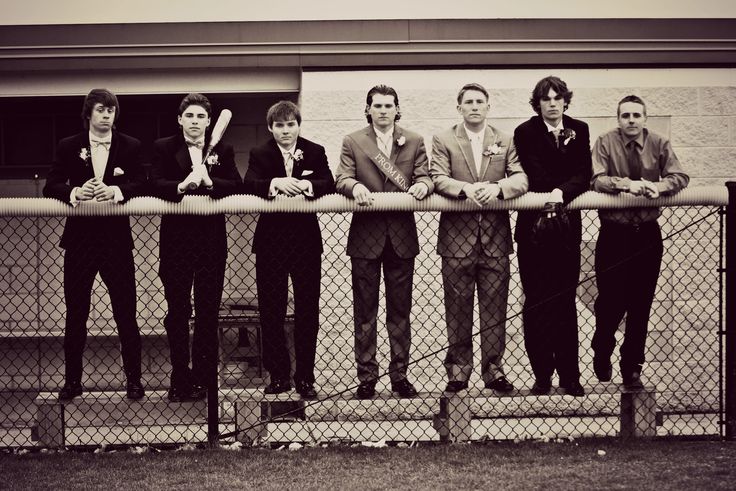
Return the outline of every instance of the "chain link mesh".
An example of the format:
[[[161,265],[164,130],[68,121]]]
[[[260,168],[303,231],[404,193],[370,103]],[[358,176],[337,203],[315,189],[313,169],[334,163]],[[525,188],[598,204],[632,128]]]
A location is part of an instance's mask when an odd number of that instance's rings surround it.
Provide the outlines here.
[[[506,397],[485,388],[481,376],[480,315],[475,294],[470,389],[459,398],[442,394],[448,379],[444,365],[448,347],[441,258],[435,252],[439,212],[415,212],[421,253],[415,259],[411,319],[412,336],[408,377],[420,394],[407,400],[392,394],[388,373],[390,357],[383,280],[379,294],[377,360],[381,374],[374,399],[360,400],[353,396],[358,384],[355,365],[351,261],[344,251],[351,213],[319,213],[323,242],[319,329],[315,366],[317,399],[305,401],[294,391],[272,396],[262,395],[269,378],[264,365],[256,290],[255,257],[250,251],[258,214],[227,215],[228,254],[218,329],[218,430],[223,439],[259,443],[354,441],[425,441],[442,439],[449,421],[460,429],[462,439],[513,439],[624,434],[621,408],[633,405],[642,416],[632,423],[656,426],[655,435],[720,435],[721,379],[721,284],[718,270],[721,260],[721,224],[717,206],[667,207],[660,218],[664,240],[663,260],[650,317],[643,375],[645,386],[657,389],[641,395],[622,392],[617,365],[622,335],[620,328],[613,357],[614,380],[600,384],[593,373],[591,341],[595,326],[594,304],[597,294],[594,262],[599,223],[596,210],[584,210],[580,282],[577,287],[579,364],[586,397],[569,397],[554,387],[550,395],[534,396],[528,392],[534,382],[524,344],[522,316],[523,295],[515,253],[510,256],[503,368],[516,391]],[[116,322],[105,284],[98,275],[93,282],[82,377],[85,394],[71,403],[60,404],[56,396],[64,381],[64,336],[66,309],[64,294],[64,251],[57,246],[65,219],[53,217],[1,217],[0,332],[0,445],[8,447],[198,443],[207,441],[207,401],[172,403],[166,397],[171,369],[168,341],[163,322],[167,309],[159,273],[158,216],[131,216],[137,296],[137,318],[142,344],[142,379],[147,395],[141,402],[125,399],[125,377]],[[291,287],[285,327],[293,364],[293,296]],[[118,281],[110,274],[108,284]]]

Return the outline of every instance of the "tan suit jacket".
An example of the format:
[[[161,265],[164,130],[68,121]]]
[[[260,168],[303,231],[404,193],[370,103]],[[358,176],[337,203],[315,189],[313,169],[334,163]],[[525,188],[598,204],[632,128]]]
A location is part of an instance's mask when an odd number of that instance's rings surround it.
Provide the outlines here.
[[[479,174],[474,159],[471,144],[464,126],[460,123],[434,137],[430,173],[437,192],[450,198],[467,199],[462,189],[467,183],[484,182],[495,182],[500,185],[503,200],[514,198],[528,191],[528,179],[521,166],[512,137],[489,125],[486,126],[483,145],[484,153]],[[481,211],[477,212],[445,212],[441,213],[437,247],[438,254],[447,257],[465,257],[472,253],[476,242],[480,240],[483,251],[489,256],[504,256],[514,252],[508,211]]]

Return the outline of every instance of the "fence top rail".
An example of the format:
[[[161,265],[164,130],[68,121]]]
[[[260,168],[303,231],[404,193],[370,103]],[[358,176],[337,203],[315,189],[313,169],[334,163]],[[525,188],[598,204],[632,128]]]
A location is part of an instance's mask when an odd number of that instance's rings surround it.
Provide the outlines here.
[[[0,198],[0,216],[6,217],[33,216],[88,216],[157,215],[167,214],[184,215],[203,215],[281,212],[324,212],[435,211],[522,210],[542,209],[550,194],[530,192],[514,199],[495,201],[481,208],[469,200],[450,199],[437,194],[420,201],[405,193],[374,193],[375,199],[373,205],[365,207],[357,205],[354,200],[338,194],[331,194],[315,200],[309,200],[302,197],[277,197],[269,201],[252,195],[233,195],[218,200],[203,196],[186,196],[179,204],[148,196],[134,198],[123,204],[84,202],[74,207],[55,199],[43,198]],[[673,196],[651,199],[624,194],[614,195],[587,191],[569,204],[569,209],[600,209],[644,207],[709,206],[726,206],[728,202],[728,191],[726,185],[691,186]]]

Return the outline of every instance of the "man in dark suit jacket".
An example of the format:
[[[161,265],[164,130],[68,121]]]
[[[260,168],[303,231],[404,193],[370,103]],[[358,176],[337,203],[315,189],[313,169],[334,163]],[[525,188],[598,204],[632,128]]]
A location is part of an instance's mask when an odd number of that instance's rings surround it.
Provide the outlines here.
[[[419,250],[415,220],[412,212],[392,212],[376,213],[353,213],[347,244],[347,254],[351,256],[354,303],[355,347],[359,386],[355,395],[361,399],[373,398],[379,373],[376,359],[378,294],[381,269],[383,264],[386,292],[386,322],[391,348],[391,360],[389,368],[392,390],[402,397],[413,397],[418,393],[406,377],[411,339],[410,318],[414,260]],[[433,185],[428,173],[428,161],[422,137],[394,124],[400,117],[398,95],[393,88],[380,84],[367,93],[365,113],[370,126],[345,136],[343,141],[339,166],[336,173],[336,191],[356,200],[360,206],[370,206],[373,201],[372,192],[407,192],[420,201],[432,192]]]
[[[294,380],[297,391],[304,399],[316,398],[314,368],[319,322],[319,307],[321,272],[322,237],[317,217],[315,213],[262,213],[259,217],[254,236],[253,251],[256,255],[256,275],[259,310],[263,344],[263,358],[271,380],[265,390],[265,394],[277,394],[290,390],[291,363],[284,328],[288,297],[288,280],[291,275],[294,292],[294,335],[295,365]],[[273,139],[251,150],[249,166],[244,179],[244,188],[247,193],[270,199],[278,195],[318,198],[335,190],[334,180],[323,147],[299,136],[301,116],[298,106],[288,101],[279,101],[268,110],[266,120]]]
[[[161,217],[160,240],[160,274],[168,307],[164,323],[169,341],[172,369],[169,401],[176,402],[197,400],[205,397],[208,388],[216,390],[217,330],[219,310],[222,295],[227,254],[226,222],[223,214],[211,215],[165,215]],[[215,146],[205,162],[201,161],[209,148],[210,136],[206,134],[206,128],[210,125],[212,110],[209,100],[201,94],[189,94],[180,103],[178,120],[183,132],[155,141],[151,179],[154,195],[169,201],[181,202],[185,194],[204,195],[216,199],[235,193],[240,185],[240,178],[235,165],[233,147],[220,142]],[[191,299],[192,287],[194,291],[195,318],[190,370],[189,322],[192,312]]]
[[[107,287],[120,340],[123,366],[127,381],[127,397],[138,400],[145,395],[141,382],[141,343],[136,317],[136,293],[133,254],[133,243],[128,216],[110,216],[106,217],[68,217],[60,243],[64,250],[64,291],[67,310],[64,340],[65,364],[65,383],[59,394],[60,400],[70,400],[83,393],[81,382],[83,353],[86,338],[92,286],[98,271]],[[140,141],[113,130],[120,113],[118,100],[114,94],[105,89],[93,89],[86,97],[83,105],[82,118],[86,131],[61,140],[57,147],[56,159],[49,173],[43,192],[44,196],[58,199],[73,206],[79,206],[86,202],[120,203],[136,195],[145,183],[145,173],[141,164]]]
[[[507,298],[510,278],[509,255],[513,250],[508,211],[479,210],[475,212],[443,212],[440,217],[437,250],[442,257],[442,270],[449,349],[445,361],[449,381],[446,390],[453,393],[467,388],[473,365],[473,346],[472,339],[474,295],[477,286],[480,321],[481,369],[485,387],[503,393],[511,393],[514,388],[505,376],[502,364],[505,347]],[[453,199],[470,199],[480,207],[499,199],[512,199],[526,192],[528,184],[511,137],[488,124],[489,94],[480,84],[467,84],[459,91],[457,108],[464,121],[434,137],[430,173],[437,192]]]
[[[591,157],[587,124],[563,114],[571,101],[572,93],[560,78],[550,76],[538,81],[529,102],[538,115],[516,127],[514,139],[523,168],[529,179],[529,192],[551,193],[544,211],[519,211],[514,239],[518,242],[518,257],[521,280],[525,295],[523,315],[526,348],[536,380],[531,392],[538,395],[550,393],[552,373],[557,370],[560,386],[567,395],[584,396],[584,390],[579,381],[576,292],[580,271],[581,211],[565,211],[563,207],[588,189],[591,175]]]

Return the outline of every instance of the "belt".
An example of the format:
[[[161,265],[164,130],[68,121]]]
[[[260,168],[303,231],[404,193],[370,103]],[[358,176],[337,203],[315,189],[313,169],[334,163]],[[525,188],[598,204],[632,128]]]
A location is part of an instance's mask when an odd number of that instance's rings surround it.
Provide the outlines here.
[[[650,229],[659,229],[659,225],[657,221],[658,220],[654,220],[638,223],[625,224],[607,220],[602,220],[601,225],[607,228],[616,228],[632,232],[637,232]]]

